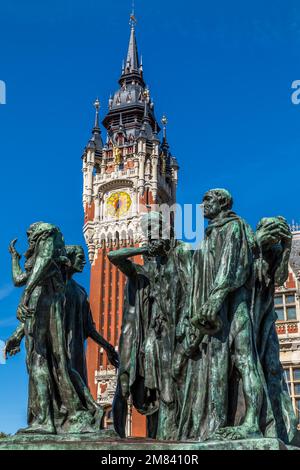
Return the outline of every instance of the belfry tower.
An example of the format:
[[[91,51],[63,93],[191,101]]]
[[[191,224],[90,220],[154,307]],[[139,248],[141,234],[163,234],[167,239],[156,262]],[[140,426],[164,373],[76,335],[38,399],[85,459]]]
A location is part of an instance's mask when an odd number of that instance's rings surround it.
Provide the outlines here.
[[[91,267],[90,300],[94,321],[98,330],[109,342],[117,347],[121,328],[125,276],[107,260],[107,252],[127,246],[137,246],[142,240],[140,225],[140,213],[151,209],[152,205],[164,203],[170,205],[175,204],[178,167],[177,162],[170,152],[166,134],[167,119],[162,117],[163,135],[161,141],[159,135],[161,130],[154,113],[154,105],[144,80],[142,60],[139,59],[135,33],[135,19],[133,14],[130,21],[131,29],[127,56],[123,64],[118,90],[108,100],[108,111],[102,122],[106,132],[105,145],[102,140],[99,119],[100,104],[97,98],[95,103],[96,113],[92,135],[84,151],[83,158],[83,178],[84,234],[87,245]],[[87,352],[89,385],[94,397],[106,408],[106,425],[109,426],[111,421],[111,405],[116,383],[115,369],[108,364],[106,355],[95,343],[89,342]],[[134,410],[129,411],[128,435],[145,435],[145,419]]]

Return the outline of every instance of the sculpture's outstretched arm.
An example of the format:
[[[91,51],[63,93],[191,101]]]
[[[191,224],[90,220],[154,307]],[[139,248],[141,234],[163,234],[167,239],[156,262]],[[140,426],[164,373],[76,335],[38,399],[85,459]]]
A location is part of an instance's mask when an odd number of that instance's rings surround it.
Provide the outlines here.
[[[90,334],[89,337],[105,350],[107,354],[109,362],[115,367],[118,368],[119,366],[119,358],[118,354],[113,346],[109,342],[104,339],[104,337],[99,334],[94,325],[94,328],[90,330]]]
[[[16,250],[15,246],[17,239],[13,239],[9,246],[9,252],[11,253],[12,267],[12,276],[15,287],[20,287],[26,284],[27,278],[28,278],[28,274],[27,273],[22,271],[20,264],[21,255]]]
[[[87,297],[84,306],[85,330],[85,334],[86,338],[90,338],[106,351],[109,361],[114,367],[119,368],[119,357],[113,346],[98,332],[95,326],[92,315],[88,299]]]
[[[136,272],[136,264],[131,261],[127,258],[140,255],[148,254],[148,247],[132,247],[130,248],[126,248],[112,251],[108,253],[108,257],[111,263],[112,263],[116,266],[128,277],[133,276]]]
[[[15,331],[6,342],[5,349],[5,354],[7,358],[7,354],[8,355],[12,356],[16,354],[20,351],[20,345],[23,338],[25,334],[24,329],[24,324],[20,323]]]

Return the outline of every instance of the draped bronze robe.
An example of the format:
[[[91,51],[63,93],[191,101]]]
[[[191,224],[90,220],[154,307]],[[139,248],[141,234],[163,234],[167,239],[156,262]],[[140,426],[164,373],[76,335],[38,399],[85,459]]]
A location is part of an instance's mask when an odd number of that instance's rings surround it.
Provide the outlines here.
[[[48,224],[40,224],[40,228],[32,241],[30,249],[33,259],[33,267],[30,276],[36,275],[36,284],[29,298],[29,307],[35,312],[24,323],[24,329],[27,355],[26,359],[29,376],[28,421],[30,428],[25,432],[38,432],[42,430],[54,433],[74,433],[97,432],[100,428],[100,423],[102,416],[102,409],[93,400],[88,389],[78,373],[72,367],[67,353],[64,322],[64,313],[66,288],[64,270],[61,264],[61,260],[66,258],[64,243],[62,236],[58,230]],[[43,242],[47,244],[42,253],[40,246]]]
[[[196,352],[188,361],[184,383],[183,399],[178,430],[178,439],[191,439],[204,440],[209,438],[217,429],[234,423],[234,415],[236,411],[231,409],[233,405],[239,409],[240,404],[230,396],[230,377],[234,367],[234,360],[233,349],[235,337],[243,327],[243,322],[250,322],[251,294],[251,279],[253,262],[252,253],[254,239],[251,230],[244,221],[231,211],[227,216],[210,224],[206,230],[206,236],[200,248],[194,252],[193,263],[192,305],[190,311],[190,316],[194,316],[200,309],[211,295],[218,293],[227,293],[219,314],[222,324],[221,330],[217,334],[204,336]],[[238,318],[237,312],[242,302],[247,306],[244,312],[244,319]],[[259,371],[260,366],[257,360],[253,338],[249,338],[253,343],[253,353]]]
[[[150,435],[159,439],[170,439],[175,438],[177,429],[176,420],[178,409],[176,384],[172,376],[172,359],[175,347],[175,337],[176,325],[179,319],[187,290],[183,287],[183,281],[186,262],[185,258],[189,257],[190,253],[187,245],[181,242],[175,242],[170,251],[164,259],[147,260],[144,266],[135,265],[135,272],[128,280],[125,291],[122,327],[119,350],[120,358],[120,367],[119,374],[128,373],[130,389],[134,405],[140,413],[149,416],[156,414],[157,423],[151,423]],[[114,408],[117,412],[117,405],[120,400],[119,391],[117,391]]]
[[[260,360],[266,381],[267,388],[271,406],[274,415],[276,430],[276,436],[286,443],[291,442],[296,433],[297,427],[297,419],[294,412],[290,396],[285,379],[284,374],[279,355],[279,341],[275,324],[277,317],[274,306],[275,282],[275,272],[282,262],[282,257],[283,251],[280,243],[263,252],[265,254],[256,260],[255,267],[254,301],[252,313],[257,352]],[[282,279],[282,285],[286,279]],[[288,273],[288,269],[286,269],[286,276]]]

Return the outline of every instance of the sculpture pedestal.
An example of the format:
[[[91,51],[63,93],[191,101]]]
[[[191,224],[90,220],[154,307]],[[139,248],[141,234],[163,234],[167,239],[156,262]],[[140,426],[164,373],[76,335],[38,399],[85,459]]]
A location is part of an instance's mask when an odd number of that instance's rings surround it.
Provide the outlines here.
[[[117,437],[113,431],[104,431],[98,434],[92,435],[17,435],[0,439],[0,450],[93,450],[109,452],[122,451],[132,451],[139,450],[147,452],[150,451],[164,451],[168,452],[179,451],[190,451],[221,450],[288,450],[288,447],[281,441],[277,439],[251,439],[232,441],[210,441],[203,443],[193,441],[185,442],[174,442],[132,438],[128,439],[121,439]]]

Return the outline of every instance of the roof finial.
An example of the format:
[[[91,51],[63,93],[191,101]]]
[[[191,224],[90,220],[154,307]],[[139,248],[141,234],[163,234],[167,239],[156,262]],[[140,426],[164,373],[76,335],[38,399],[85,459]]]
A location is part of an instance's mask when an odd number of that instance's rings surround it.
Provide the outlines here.
[[[168,121],[166,116],[165,113],[162,117],[161,122],[163,126],[163,137],[166,142],[166,128]]]
[[[95,119],[94,126],[92,130],[92,136],[89,141],[87,147],[88,148],[93,149],[99,152],[101,152],[103,147],[103,144],[101,136],[101,130],[99,124],[99,116],[100,102],[98,98],[95,99],[94,106],[96,111],[95,115]]]
[[[95,123],[94,128],[99,128],[99,116],[100,102],[98,98],[99,97],[97,97],[94,103],[94,106],[96,110],[95,119]]]

